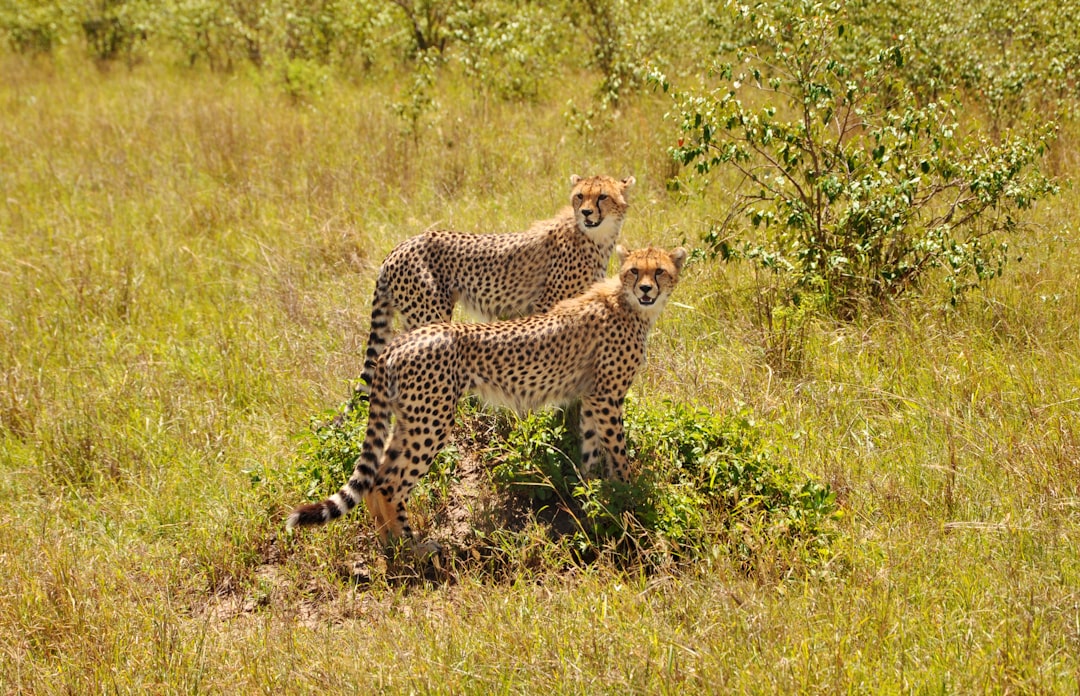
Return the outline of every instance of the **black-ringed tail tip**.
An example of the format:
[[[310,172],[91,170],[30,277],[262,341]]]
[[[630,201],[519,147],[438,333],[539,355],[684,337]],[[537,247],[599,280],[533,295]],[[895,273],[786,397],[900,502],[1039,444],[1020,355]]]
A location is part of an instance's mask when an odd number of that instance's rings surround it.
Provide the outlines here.
[[[328,500],[319,503],[305,504],[298,507],[288,516],[285,523],[286,531],[291,532],[296,526],[305,526],[320,525],[337,518],[343,514],[340,508]]]

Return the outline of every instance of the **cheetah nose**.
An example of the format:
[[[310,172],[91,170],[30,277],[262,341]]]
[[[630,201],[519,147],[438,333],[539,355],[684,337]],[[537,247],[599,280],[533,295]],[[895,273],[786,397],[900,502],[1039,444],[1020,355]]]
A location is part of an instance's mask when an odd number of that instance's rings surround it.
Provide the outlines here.
[[[643,294],[647,296],[649,295],[653,288],[651,285],[643,284],[639,286],[639,287]]]
[[[586,217],[588,217],[592,215],[594,210],[590,209],[581,209],[581,214]]]

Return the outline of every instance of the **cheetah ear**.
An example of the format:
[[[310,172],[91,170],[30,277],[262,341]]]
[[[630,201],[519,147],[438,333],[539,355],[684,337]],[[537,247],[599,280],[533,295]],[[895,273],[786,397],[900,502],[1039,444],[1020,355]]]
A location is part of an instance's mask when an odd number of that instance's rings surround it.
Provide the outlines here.
[[[572,174],[570,178],[570,182],[572,187],[577,185],[582,179],[582,177],[576,174]]]
[[[620,267],[624,264],[630,252],[623,245],[618,244],[615,249],[618,260]]]
[[[681,271],[684,263],[688,255],[686,249],[682,247],[679,247],[670,252],[670,256],[672,261],[675,266],[677,271]]]
[[[635,177],[631,175],[626,177],[627,178],[622,179],[623,189],[624,193],[632,187],[636,182]]]

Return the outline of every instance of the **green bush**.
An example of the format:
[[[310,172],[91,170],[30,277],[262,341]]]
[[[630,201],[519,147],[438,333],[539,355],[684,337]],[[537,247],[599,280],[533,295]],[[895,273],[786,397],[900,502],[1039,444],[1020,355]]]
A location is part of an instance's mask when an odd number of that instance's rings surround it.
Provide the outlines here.
[[[1056,128],[1052,123],[998,140],[962,133],[955,104],[942,101],[921,105],[904,82],[903,69],[909,50],[903,41],[859,59],[852,57],[845,4],[790,1],[738,7],[744,40],[733,62],[715,66],[724,86],[713,91],[688,91],[676,94],[674,116],[683,135],[670,154],[690,172],[675,187],[708,184],[708,175],[721,170],[737,172],[732,208],[707,240],[717,255],[745,257],[791,281],[790,300],[808,292],[824,294],[826,308],[849,317],[867,300],[880,301],[919,285],[929,270],[942,268],[952,303],[967,290],[1001,273],[1006,260],[1008,237],[1017,231],[1025,210],[1057,188],[1038,168]],[[746,222],[762,239],[749,240]],[[660,74],[656,80],[668,91],[669,82]]]
[[[90,55],[99,60],[107,61],[123,58],[130,64],[139,45],[146,41],[154,25],[154,10],[149,3],[139,0],[97,0],[88,7],[84,14],[81,25]]]
[[[568,27],[564,27],[559,17],[543,7],[502,2],[479,3],[454,17],[452,32],[457,49],[453,57],[462,67],[465,75],[483,91],[505,99],[534,99],[539,95],[542,82],[556,74],[558,62],[564,58]]]
[[[450,25],[455,14],[465,10],[464,4],[456,0],[389,0],[397,8],[397,13],[404,21],[406,31],[411,41],[411,49],[414,55],[438,54],[442,55],[446,49],[452,36]]]
[[[603,478],[583,479],[579,473],[580,447],[579,437],[567,428],[563,411],[543,411],[508,421],[507,431],[480,451],[496,487],[545,508],[567,510],[578,523],[556,542],[583,558],[591,558],[610,549],[628,559],[652,563],[725,554],[749,568],[763,561],[812,565],[830,557],[834,531],[832,522],[840,513],[830,487],[807,478],[769,447],[760,429],[746,412],[721,417],[701,409],[666,402],[662,409],[643,409],[627,401],[628,454],[642,472],[629,484]],[[301,435],[300,461],[290,485],[305,489],[308,499],[319,499],[336,491],[350,475],[361,448],[367,421],[366,408],[361,405],[335,421],[324,417],[312,418],[310,430]],[[413,496],[431,502],[446,499],[462,453],[452,446],[439,454]]]
[[[494,482],[536,501],[547,502],[559,496],[569,497],[573,484],[581,478],[576,466],[580,459],[580,440],[566,426],[563,411],[543,411],[530,414],[516,421],[504,438],[485,451],[485,458],[492,466],[492,478]]]
[[[651,69],[681,76],[699,75],[711,58],[731,55],[750,41],[763,48],[770,38],[754,37],[731,4],[690,4],[664,0],[588,0],[565,3],[518,3],[502,0],[181,0],[159,3],[142,0],[0,0],[0,33],[14,52],[49,53],[58,45],[81,37],[99,59],[134,58],[165,53],[161,48],[177,49],[187,64],[205,62],[212,70],[231,70],[243,63],[272,66],[283,60],[300,60],[334,66],[343,71],[434,55],[443,61],[458,61],[475,85],[504,99],[534,99],[548,80],[580,84],[584,68],[600,79],[595,87],[572,90],[570,111],[586,132],[591,118],[616,114],[620,100],[641,90]],[[1080,85],[1080,14],[1064,12],[1052,0],[988,0],[953,6],[902,0],[886,3],[851,0],[844,4],[818,5],[821,14],[842,13],[849,36],[831,48],[848,65],[903,41],[908,48],[905,64],[897,69],[921,107],[959,90],[965,103],[978,107],[995,134],[1046,117],[1070,118]],[[769,17],[771,26],[790,37],[801,27],[798,4],[789,2],[747,9],[747,13]]]
[[[332,414],[326,413],[311,417],[309,429],[299,434],[300,461],[295,473],[308,499],[321,499],[337,491],[351,474],[362,449],[368,417],[367,402],[353,399],[349,412],[341,410]]]
[[[567,432],[559,412],[536,413],[520,420],[505,439],[493,445],[489,453],[496,482],[542,502],[559,498],[563,504],[579,506],[581,527],[570,540],[582,554],[594,554],[608,546],[639,553],[645,561],[697,557],[723,547],[741,563],[754,564],[763,556],[794,554],[805,562],[815,563],[829,556],[833,534],[831,521],[840,513],[831,489],[798,473],[767,446],[758,427],[745,412],[723,418],[703,410],[668,402],[662,410],[646,410],[628,401],[626,421],[629,455],[642,471],[630,484],[606,479],[580,479],[576,464],[579,458],[577,438]]]
[[[311,60],[299,58],[284,60],[278,68],[277,80],[282,90],[295,103],[309,103],[316,100],[323,95],[325,85],[329,80],[329,74],[325,66]]]
[[[953,90],[961,90],[965,101],[984,111],[991,131],[998,134],[1021,123],[1068,117],[1080,83],[1080,14],[1062,11],[1060,3],[1044,0],[991,0],[951,5],[901,0],[887,4],[854,2],[849,5],[853,22],[869,31],[859,36],[864,46],[876,41],[881,48],[903,36],[911,46],[910,58],[902,69],[909,85],[923,102],[934,101]]]
[[[1,0],[0,5],[0,35],[4,36],[10,49],[18,53],[31,54],[48,54],[66,39],[71,19],[70,8],[56,3],[37,0],[24,1],[14,0]]]
[[[185,61],[191,66],[203,61],[214,71],[230,71],[240,63],[247,62],[256,66],[262,66],[272,45],[271,36],[276,16],[271,6],[251,0],[180,0],[169,8],[164,32],[178,46]]]

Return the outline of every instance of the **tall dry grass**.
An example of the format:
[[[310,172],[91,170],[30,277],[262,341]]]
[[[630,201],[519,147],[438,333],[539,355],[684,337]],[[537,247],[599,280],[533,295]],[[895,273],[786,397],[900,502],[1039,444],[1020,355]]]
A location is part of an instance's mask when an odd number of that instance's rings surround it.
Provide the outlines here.
[[[563,205],[570,173],[634,174],[639,181],[625,233],[627,244],[695,242],[722,203],[719,194],[683,202],[665,193],[666,105],[647,96],[623,104],[620,116],[587,139],[568,126],[560,103],[513,104],[481,99],[444,84],[436,112],[414,143],[390,109],[401,80],[339,81],[313,102],[297,104],[254,76],[183,72],[150,63],[106,72],[63,53],[50,62],[0,57],[0,510],[0,688],[6,692],[301,692],[366,688],[394,692],[681,693],[690,688],[711,692],[1071,692],[1077,690],[1080,648],[1080,438],[1080,317],[1075,226],[1080,201],[1071,187],[1042,209],[1013,250],[1025,259],[955,311],[944,312],[933,297],[911,298],[853,324],[811,323],[798,372],[777,373],[751,311],[756,286],[747,267],[709,262],[692,266],[650,344],[647,367],[634,391],[645,402],[671,398],[723,411],[746,406],[767,429],[775,446],[835,488],[845,511],[834,561],[803,577],[786,577],[783,568],[738,569],[723,553],[677,572],[629,574],[608,563],[569,568],[538,543],[537,564],[495,577],[466,561],[443,583],[412,582],[382,568],[361,520],[286,540],[281,515],[304,494],[290,477],[308,417],[338,406],[357,372],[374,269],[393,243],[435,224],[475,231],[519,229]],[[1063,176],[1077,159],[1075,131],[1056,146]],[[359,560],[376,569],[370,583],[355,584],[350,567]]]

